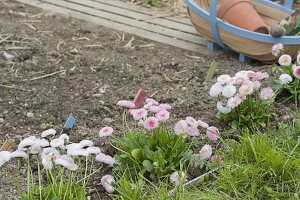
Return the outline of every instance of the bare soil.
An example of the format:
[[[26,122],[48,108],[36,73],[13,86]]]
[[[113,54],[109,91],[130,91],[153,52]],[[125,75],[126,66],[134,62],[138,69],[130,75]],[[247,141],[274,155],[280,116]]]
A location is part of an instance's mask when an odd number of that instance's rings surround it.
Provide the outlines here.
[[[123,99],[133,99],[138,89],[142,88],[159,101],[169,103],[173,105],[172,122],[190,115],[216,126],[222,127],[215,118],[216,110],[216,102],[207,95],[211,83],[203,84],[206,73],[213,59],[219,62],[215,77],[224,73],[233,75],[237,71],[244,69],[261,70],[270,72],[270,66],[261,66],[261,62],[250,65],[240,63],[234,55],[222,54],[217,57],[206,57],[180,49],[140,38],[135,36],[131,48],[123,48],[133,36],[86,22],[52,13],[47,13],[39,9],[6,0],[0,2],[0,84],[14,88],[0,87],[0,145],[6,139],[11,139],[18,143],[20,139],[30,135],[39,135],[46,124],[52,124],[56,130],[60,130],[67,116],[71,114],[77,118],[76,128],[71,132],[71,141],[77,141],[84,138],[92,139],[104,152],[112,155],[108,142],[97,137],[99,129],[107,124],[120,131],[122,127],[122,109],[116,106],[117,101]],[[12,175],[2,171],[0,183],[0,200],[6,200],[18,199]],[[99,190],[101,196],[103,193],[102,188],[98,185],[101,176],[110,169],[105,168],[95,176],[93,188]],[[290,109],[284,107],[279,110],[282,115],[290,113]],[[12,60],[7,60],[4,54],[14,55]],[[34,79],[55,72],[60,72],[44,78]],[[13,162],[10,166],[15,169]]]

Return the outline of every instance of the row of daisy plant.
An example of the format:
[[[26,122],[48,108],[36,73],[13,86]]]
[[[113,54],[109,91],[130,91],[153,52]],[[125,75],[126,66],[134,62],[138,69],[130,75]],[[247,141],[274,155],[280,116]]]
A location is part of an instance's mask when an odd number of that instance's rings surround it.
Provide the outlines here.
[[[115,163],[115,159],[108,155],[101,153],[100,147],[95,147],[91,140],[83,140],[78,143],[73,143],[69,141],[69,136],[66,134],[62,134],[56,137],[56,131],[53,129],[43,131],[40,138],[34,136],[30,136],[24,139],[18,144],[18,149],[12,152],[6,151],[0,151],[0,167],[7,167],[9,171],[15,173],[16,170],[18,175],[19,175],[23,165],[27,171],[27,187],[26,191],[21,191],[18,176],[11,176],[16,178],[17,188],[19,193],[19,197],[21,200],[50,199],[67,199],[65,200],[78,199],[83,200],[88,198],[86,189],[90,176],[100,170],[100,168],[96,170],[93,168],[95,160],[113,167]],[[113,132],[112,128],[106,127],[100,130],[99,136],[102,137],[109,135]],[[9,161],[13,161],[15,159],[18,164],[16,169],[10,169],[10,165],[6,165]],[[112,190],[110,185],[108,184],[110,181],[109,177],[103,177],[108,180],[102,184],[108,191]],[[38,169],[36,174],[34,169]]]

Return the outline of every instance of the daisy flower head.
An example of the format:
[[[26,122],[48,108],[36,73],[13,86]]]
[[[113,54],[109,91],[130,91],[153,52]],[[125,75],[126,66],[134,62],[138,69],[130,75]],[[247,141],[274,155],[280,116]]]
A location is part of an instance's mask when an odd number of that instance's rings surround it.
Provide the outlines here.
[[[200,134],[199,130],[197,130],[199,129],[193,126],[189,126],[188,128],[187,126],[186,133],[190,136],[199,136]]]
[[[283,54],[285,55],[281,55],[278,61],[281,66],[289,66],[291,64],[292,60],[291,56],[287,54]]]
[[[159,103],[155,100],[151,98],[147,98],[145,101],[147,102],[145,103],[150,103],[154,105],[159,105]]]
[[[90,140],[82,140],[82,142],[81,140],[79,144],[83,147],[89,147],[93,146],[93,142]]]
[[[11,159],[11,153],[8,151],[0,151],[0,167],[1,167],[7,162]]]
[[[54,129],[49,129],[44,131],[43,131],[41,135],[41,137],[44,137],[42,138],[50,136],[52,135],[52,136],[56,134],[56,130]]]
[[[160,104],[159,107],[160,107],[167,110],[171,110],[172,108],[173,107],[169,104]]]
[[[120,100],[122,101],[118,101],[117,104],[119,106],[131,109],[134,109],[135,108],[135,104],[131,101],[125,100]]]
[[[13,152],[10,154],[11,159],[12,158],[22,158],[27,159],[28,158],[28,154],[25,152],[21,150],[17,150]]]
[[[265,100],[269,100],[273,98],[275,95],[275,94],[272,88],[270,87],[265,87],[267,88],[263,88],[261,92],[261,96],[260,94],[261,99]]]
[[[108,155],[102,154],[104,153],[99,153],[95,158],[96,161],[102,162],[107,164],[111,166],[112,167],[115,163],[116,165],[116,160],[112,157]]]
[[[67,153],[68,155],[73,156],[79,156],[88,157],[90,153],[89,152],[87,149],[78,149],[74,150],[68,150]]]
[[[216,127],[212,126],[211,126],[207,128],[206,134],[209,139],[213,142],[216,142],[217,141],[219,137],[218,135],[219,131]]]
[[[236,87],[234,85],[230,84],[228,85],[227,85],[223,88],[222,93],[223,96],[227,98],[229,98],[235,95],[237,91]]]
[[[300,66],[295,66],[293,69],[293,73],[296,78],[299,79],[300,79]]]
[[[293,79],[292,78],[289,74],[281,74],[279,78],[280,83],[283,85],[285,85],[291,83]]]
[[[280,55],[284,50],[284,47],[282,43],[277,43],[279,44],[274,44],[272,47],[272,54],[276,57]]]
[[[158,127],[159,123],[157,118],[155,117],[151,117],[147,118],[144,122],[144,128],[150,131],[151,131],[157,127]]]
[[[64,133],[60,135],[59,138],[60,139],[61,139],[67,142],[69,141],[69,136],[66,134]]]
[[[209,93],[209,94],[211,97],[215,97],[219,95],[221,92],[222,94],[223,88],[222,84],[221,84],[217,82],[216,84],[215,82],[215,84],[211,86]]]
[[[237,107],[237,106],[241,104],[242,100],[241,98],[234,96],[236,97],[232,97],[228,99],[227,103],[227,107],[233,109]]]
[[[182,133],[186,133],[186,130],[188,126],[188,122],[187,124],[186,120],[181,120],[179,121],[175,124],[174,131],[176,135],[181,135]]]
[[[189,125],[197,128],[198,126],[198,121],[194,118],[189,116],[185,118],[187,119],[186,120],[187,124],[189,124]]]
[[[259,81],[253,81],[254,86],[254,90],[258,90],[260,88],[261,84]]]
[[[201,149],[199,153],[199,156],[200,160],[204,160],[209,159],[212,155],[212,147],[210,145],[206,144],[207,145],[204,145]]]
[[[165,110],[165,109],[159,106],[154,105],[149,107],[149,111],[153,113],[157,113],[161,111],[161,110]]]
[[[245,96],[253,93],[254,89],[254,84],[244,84],[246,85],[242,85],[239,89],[239,93],[242,95],[246,95]]]
[[[249,71],[248,71],[243,70],[238,72],[235,74],[235,79],[249,80],[249,75],[248,77]]]
[[[59,138],[58,138],[51,140],[50,145],[51,147],[56,148],[60,146],[63,146],[64,144],[64,140]]]
[[[30,138],[26,138],[21,141],[18,146],[18,149],[22,149],[32,146],[36,145],[36,138],[34,137],[28,137]]]
[[[36,145],[29,147],[29,149],[28,149],[30,154],[36,155],[37,154],[41,153],[42,152],[42,148],[40,146]]]
[[[130,112],[132,115],[134,119],[135,120],[139,120],[145,118],[147,115],[148,114],[146,109],[142,108],[138,109],[132,109]]]
[[[255,72],[251,73],[251,72],[247,75],[251,78],[252,78],[253,81],[259,81],[270,77],[269,76],[266,72]]]
[[[35,144],[41,147],[46,147],[50,146],[50,143],[45,139],[44,138],[42,139],[37,138],[35,141],[37,143]]]
[[[205,122],[201,120],[196,121],[199,123],[197,124],[203,128],[205,128],[205,129],[209,127],[209,125]]]
[[[231,77],[229,75],[225,74],[222,74],[224,75],[220,75],[217,79],[217,83],[218,82],[221,84],[225,84],[229,82],[230,80],[231,82]]]
[[[230,113],[232,109],[226,106],[221,102],[217,102],[217,108],[220,113],[226,114]]]
[[[86,149],[89,153],[90,154],[96,154],[96,155],[100,153],[101,153],[101,151],[99,147],[89,147]]]
[[[101,184],[108,193],[113,193],[115,190],[113,186],[113,185],[115,182],[115,180],[113,176],[109,175],[106,175],[102,177],[101,180]]]
[[[114,131],[112,127],[106,127],[102,128],[99,132],[99,136],[102,137],[106,137],[112,135],[113,131]]]
[[[169,112],[166,110],[163,110],[159,111],[159,112],[155,114],[155,116],[158,120],[159,121],[165,122],[166,121],[170,118],[170,112]]]
[[[181,173],[177,171],[173,172],[170,176],[170,182],[175,184],[176,185],[180,184],[180,182],[184,182],[186,180],[186,176],[184,172],[181,172]]]

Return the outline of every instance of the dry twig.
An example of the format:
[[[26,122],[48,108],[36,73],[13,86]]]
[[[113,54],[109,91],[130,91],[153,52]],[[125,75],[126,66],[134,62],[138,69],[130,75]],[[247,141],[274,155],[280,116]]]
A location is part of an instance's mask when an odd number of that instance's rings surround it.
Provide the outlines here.
[[[31,92],[31,90],[24,89],[19,87],[13,86],[4,85],[0,84],[0,87],[10,89],[21,90],[22,91]]]
[[[66,72],[66,70],[59,70],[61,71],[57,71],[52,73],[37,77],[30,79],[30,81],[38,80],[41,79],[51,76],[55,75],[59,73]]]

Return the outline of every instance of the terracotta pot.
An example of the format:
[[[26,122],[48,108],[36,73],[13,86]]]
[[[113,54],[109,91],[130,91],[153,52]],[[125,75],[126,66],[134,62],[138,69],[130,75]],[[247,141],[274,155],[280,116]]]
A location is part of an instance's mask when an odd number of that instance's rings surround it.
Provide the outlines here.
[[[246,0],[224,0],[219,2],[218,9],[218,17],[230,23],[231,24],[244,29],[256,32],[268,34],[269,32],[267,25],[265,23],[257,12],[253,5],[252,1]]]

